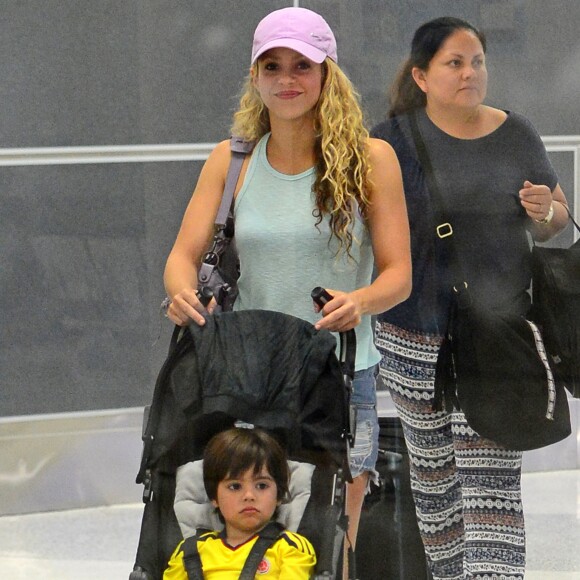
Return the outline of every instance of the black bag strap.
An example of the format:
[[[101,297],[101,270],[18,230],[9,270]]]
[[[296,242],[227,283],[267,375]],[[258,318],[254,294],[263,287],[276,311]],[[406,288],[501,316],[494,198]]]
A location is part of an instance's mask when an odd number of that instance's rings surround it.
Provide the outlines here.
[[[568,206],[562,204],[565,210],[567,211],[569,219],[572,223],[576,230],[580,233],[580,226],[576,221],[573,216]],[[533,246],[536,246],[536,242],[532,237],[532,242]]]
[[[215,288],[222,289],[216,299],[220,306],[224,297],[221,293],[227,288],[226,294],[231,288],[219,275],[216,282],[214,278],[217,274],[221,256],[231,242],[234,236],[233,207],[234,192],[238,181],[245,158],[254,149],[255,141],[246,141],[238,137],[231,137],[230,142],[231,158],[219,208],[214,223],[214,234],[212,246],[204,255],[198,271],[198,293],[202,304],[207,305],[214,295]]]
[[[568,214],[569,218],[575,227],[578,232],[580,233],[580,226],[575,220],[568,206],[564,205],[564,207],[566,210]]]
[[[445,248],[450,259],[450,266],[452,277],[452,287],[458,291],[463,287],[467,287],[466,280],[461,268],[456,246],[453,239],[454,231],[451,223],[447,220],[446,216],[445,201],[436,181],[432,163],[418,125],[416,111],[409,112],[409,119],[413,138],[420,164],[422,168],[433,203],[436,224],[435,228],[437,238],[440,242],[441,247]]]
[[[196,530],[196,534],[185,539],[182,546],[183,554],[183,563],[189,580],[204,580],[201,560],[198,549],[198,542],[202,535],[212,531],[201,527],[200,529]]]
[[[234,193],[244,160],[248,154],[252,151],[255,144],[253,141],[246,141],[238,137],[231,137],[230,142],[231,156],[231,160],[226,178],[222,199],[215,219],[215,225],[225,227],[232,206]]]
[[[453,239],[454,231],[451,223],[446,219],[445,202],[437,183],[429,154],[418,125],[416,111],[412,111],[409,115],[411,130],[420,164],[422,168],[433,203],[436,235],[440,246],[446,253],[449,259],[449,265],[451,276],[451,285],[458,299],[462,298],[469,300],[468,286],[460,264],[457,249]],[[455,372],[453,368],[447,368],[445,361],[451,360],[453,348],[449,338],[449,331],[457,314],[457,301],[453,300],[447,317],[449,325],[446,331],[446,337],[441,346],[437,362],[433,408],[437,411],[442,410],[444,404],[446,409],[460,408],[455,387]]]
[[[265,526],[258,534],[258,538],[254,544],[249,554],[239,577],[239,580],[254,580],[259,565],[268,549],[280,538],[283,533],[285,528],[278,522],[272,521]]]

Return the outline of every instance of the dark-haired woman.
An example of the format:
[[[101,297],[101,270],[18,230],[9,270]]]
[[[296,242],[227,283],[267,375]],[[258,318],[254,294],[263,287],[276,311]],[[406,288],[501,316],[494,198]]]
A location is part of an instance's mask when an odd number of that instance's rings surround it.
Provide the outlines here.
[[[523,579],[525,567],[525,538],[520,486],[522,454],[479,436],[467,423],[461,411],[436,411],[433,406],[435,366],[446,323],[450,295],[446,281],[446,265],[436,246],[433,205],[411,136],[409,117],[415,114],[453,229],[461,265],[477,298],[492,308],[526,314],[530,304],[528,290],[531,278],[527,231],[539,241],[548,240],[567,224],[566,200],[537,131],[523,115],[483,105],[487,90],[486,45],[484,36],[468,22],[445,16],[426,23],[415,31],[410,54],[392,88],[389,120],[374,127],[372,134],[389,142],[397,153],[402,169],[412,235],[413,291],[409,300],[378,317],[375,340],[382,356],[380,372],[389,389],[403,425],[410,456],[411,478],[417,516],[429,565],[435,579]]]

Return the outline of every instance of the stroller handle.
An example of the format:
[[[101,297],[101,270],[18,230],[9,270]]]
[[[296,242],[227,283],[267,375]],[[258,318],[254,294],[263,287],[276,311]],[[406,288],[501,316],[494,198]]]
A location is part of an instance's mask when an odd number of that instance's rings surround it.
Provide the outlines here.
[[[352,388],[355,370],[356,348],[356,334],[354,329],[339,333],[340,341],[340,353],[339,360],[342,372],[347,395],[348,419],[346,435],[351,447],[354,446],[356,419],[356,407],[351,404]],[[311,293],[311,297],[316,304],[322,308],[326,303],[333,299],[331,294],[321,287],[315,287]]]
[[[340,339],[340,361],[344,375],[349,378],[349,384],[354,377],[355,362],[356,354],[356,334],[354,329],[339,333]],[[315,287],[311,293],[312,300],[321,308],[334,297],[322,287]]]
[[[316,302],[318,306],[322,307],[334,297],[323,288],[318,286],[313,289],[311,293],[311,298]]]

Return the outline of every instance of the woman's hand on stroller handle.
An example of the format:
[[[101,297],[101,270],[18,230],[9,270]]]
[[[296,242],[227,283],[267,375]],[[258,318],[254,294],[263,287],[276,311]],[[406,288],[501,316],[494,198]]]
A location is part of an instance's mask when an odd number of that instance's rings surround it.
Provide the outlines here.
[[[210,288],[208,292],[201,292],[192,288],[186,288],[174,295],[167,310],[167,317],[174,323],[179,326],[186,326],[192,322],[200,326],[205,325],[205,316],[212,313],[216,305],[216,301]]]
[[[323,318],[314,325],[317,330],[326,329],[335,332],[345,332],[354,328],[361,322],[361,308],[353,293],[347,293],[331,289],[325,289],[321,287],[317,287],[310,293],[317,311],[322,313]]]
[[[312,298],[318,311],[322,310],[325,304],[330,301],[333,297],[327,290],[319,286],[313,289],[311,293]]]

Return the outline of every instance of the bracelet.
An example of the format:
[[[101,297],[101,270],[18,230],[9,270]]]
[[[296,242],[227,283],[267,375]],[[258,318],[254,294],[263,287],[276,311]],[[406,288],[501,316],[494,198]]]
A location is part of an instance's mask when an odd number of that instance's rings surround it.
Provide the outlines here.
[[[545,218],[541,219],[534,219],[537,223],[545,225],[549,224],[552,220],[554,215],[554,205],[552,201],[548,213]]]

